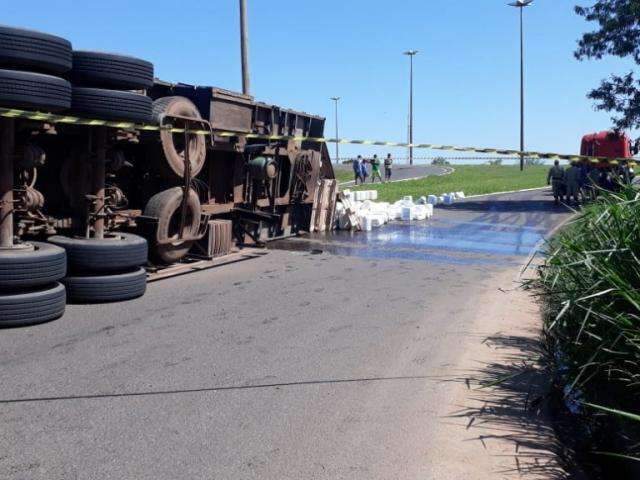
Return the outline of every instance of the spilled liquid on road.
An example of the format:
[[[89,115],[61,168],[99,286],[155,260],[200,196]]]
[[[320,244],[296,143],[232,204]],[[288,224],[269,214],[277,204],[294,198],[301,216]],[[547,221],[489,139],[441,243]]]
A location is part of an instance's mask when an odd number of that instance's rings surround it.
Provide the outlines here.
[[[504,224],[480,221],[456,221],[440,218],[423,222],[405,223],[392,223],[370,232],[336,232],[324,235],[316,234],[300,239],[283,240],[272,244],[271,248],[299,251],[316,251],[320,250],[337,255],[354,256],[383,259],[388,258],[444,263],[467,264],[521,263],[523,256],[527,256],[542,238],[542,230],[535,227]]]
[[[554,206],[550,192],[545,190],[466,199],[451,206],[436,208],[433,219],[420,222],[394,222],[369,232],[352,232],[340,231],[324,234],[315,234],[269,244],[270,248],[317,253],[321,251],[336,255],[353,256],[374,259],[392,259],[463,265],[522,265],[526,258],[541,242],[543,237],[572,213],[568,208]]]

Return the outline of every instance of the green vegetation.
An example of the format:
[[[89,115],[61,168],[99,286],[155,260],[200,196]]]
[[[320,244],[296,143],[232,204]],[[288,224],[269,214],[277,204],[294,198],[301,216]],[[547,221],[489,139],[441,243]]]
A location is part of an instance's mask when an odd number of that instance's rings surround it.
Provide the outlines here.
[[[584,208],[582,213],[549,242],[545,265],[540,268],[540,277],[529,285],[542,295],[545,318],[545,335],[566,397],[585,406],[601,409],[611,415],[599,415],[590,420],[589,430],[593,435],[593,450],[613,452],[618,456],[640,457],[640,427],[638,423],[640,384],[640,195],[634,187],[624,187],[620,193],[603,195],[597,202]]]
[[[576,13],[586,20],[597,24],[596,30],[585,33],[579,41],[575,55],[578,60],[593,59],[599,60],[608,55],[634,61],[636,65],[640,65],[640,43],[638,42],[639,8],[639,0],[598,0],[585,7],[575,6]],[[600,85],[589,93],[588,97],[596,101],[596,109],[615,113],[613,120],[618,130],[632,130],[640,127],[640,107],[637,99],[640,94],[640,82],[631,68],[629,73],[618,75],[614,74],[602,81]]]
[[[449,160],[448,162],[444,157],[436,157],[431,163],[431,165],[438,166],[449,166],[450,164]]]
[[[383,184],[368,184],[360,188],[378,190],[380,201],[394,202],[407,195],[411,195],[415,197],[459,191],[464,191],[466,195],[473,195],[540,187],[546,185],[546,178],[548,167],[542,166],[529,167],[522,173],[517,166],[493,166],[481,165],[479,166],[456,166],[453,174],[441,176],[431,176],[423,179]]]
[[[335,176],[338,181],[338,183],[342,183],[354,180],[354,174],[353,169],[351,165],[347,167],[341,166],[334,166],[334,170]]]

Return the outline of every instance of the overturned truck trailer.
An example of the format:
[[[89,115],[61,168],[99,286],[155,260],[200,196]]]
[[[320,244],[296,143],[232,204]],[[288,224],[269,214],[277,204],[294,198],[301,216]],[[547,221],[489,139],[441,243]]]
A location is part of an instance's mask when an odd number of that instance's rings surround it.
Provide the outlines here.
[[[73,50],[67,40],[35,31],[0,26],[0,251],[0,326],[39,323],[62,315],[66,299],[87,303],[123,300],[144,294],[146,282],[145,266],[163,266],[182,261],[197,244],[219,231],[214,225],[230,227],[238,244],[256,244],[311,229],[320,186],[335,178],[325,143],[297,140],[292,137],[323,137],[324,118],[254,101],[252,97],[216,88],[167,83],[154,79],[152,63],[128,56]]]
[[[188,176],[195,180],[194,187],[200,188],[200,207],[203,218],[224,218],[232,220],[234,235],[239,243],[257,243],[309,230],[314,201],[321,179],[333,179],[334,175],[326,146],[322,143],[290,140],[269,140],[267,136],[308,137],[323,137],[324,118],[254,101],[250,96],[217,88],[174,84],[156,81],[147,94],[154,100],[154,119],[161,125],[169,124],[195,128],[199,125],[212,131],[211,137],[191,136],[188,149],[182,134],[161,133],[159,138],[148,138],[143,141],[144,154],[151,155],[150,163],[164,163],[164,170],[170,169],[169,175],[163,178],[179,177],[184,184],[189,183]],[[261,138],[246,138],[246,134],[258,134]],[[189,158],[189,163],[184,162],[185,152]],[[163,231],[157,239],[163,240]],[[203,119],[193,121],[194,116]]]

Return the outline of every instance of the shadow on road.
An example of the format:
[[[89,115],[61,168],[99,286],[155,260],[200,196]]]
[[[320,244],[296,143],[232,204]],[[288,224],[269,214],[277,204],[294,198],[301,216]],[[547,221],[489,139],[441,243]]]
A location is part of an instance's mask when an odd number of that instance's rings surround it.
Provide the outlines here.
[[[439,207],[448,210],[452,210],[479,211],[484,212],[488,211],[493,212],[511,212],[524,213],[535,212],[549,214],[560,214],[569,212],[571,210],[564,205],[555,206],[553,202],[553,196],[548,199],[525,199],[521,200],[511,199],[461,201],[452,205]]]
[[[449,206],[441,207],[442,211],[463,214],[467,212],[471,215],[478,214],[473,217],[473,222],[500,225],[511,225],[538,229],[542,232],[548,232],[565,217],[571,214],[572,210],[565,205],[554,205],[552,196],[547,192],[528,192],[514,196],[502,197],[494,199],[488,198],[462,201]]]
[[[485,339],[484,343],[497,352],[504,351],[509,352],[500,356],[501,362],[483,364],[478,368],[452,380],[466,383],[470,392],[464,405],[448,417],[454,419],[465,420],[468,432],[473,435],[467,441],[480,443],[490,455],[496,455],[496,448],[500,456],[513,456],[513,467],[497,473],[507,477],[557,479],[583,479],[583,475],[579,473],[567,474],[575,469],[575,454],[557,440],[557,429],[562,421],[554,416],[553,400],[551,394],[551,376],[545,367],[543,346],[536,336],[511,336],[496,334]]]

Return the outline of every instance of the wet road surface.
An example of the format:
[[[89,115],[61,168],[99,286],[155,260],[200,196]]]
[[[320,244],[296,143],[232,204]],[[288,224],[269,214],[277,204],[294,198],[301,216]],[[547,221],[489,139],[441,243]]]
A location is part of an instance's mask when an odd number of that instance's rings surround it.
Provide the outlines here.
[[[43,326],[0,331],[0,479],[174,479],[178,478],[335,479],[429,478],[446,458],[433,435],[449,410],[451,368],[476,336],[478,307],[495,288],[490,280],[521,263],[539,237],[568,216],[566,212],[554,209],[545,193],[537,192],[470,201],[436,211],[435,221],[408,226],[392,225],[368,235],[341,236],[283,245],[256,260],[151,284],[144,298],[120,304],[70,307],[64,318]]]
[[[383,228],[375,229],[370,232],[336,232],[331,235],[314,235],[277,242],[273,247],[286,250],[303,251],[325,251],[333,254],[383,259],[388,258],[467,265],[476,264],[498,263],[504,265],[521,265],[523,256],[528,256],[533,248],[541,242],[556,220],[556,216],[563,216],[567,212],[548,203],[545,192],[517,194],[515,198],[526,196],[527,200],[513,200],[514,195],[493,196],[490,203],[483,197],[467,200],[451,206],[436,206],[434,218],[425,222],[393,222]]]

